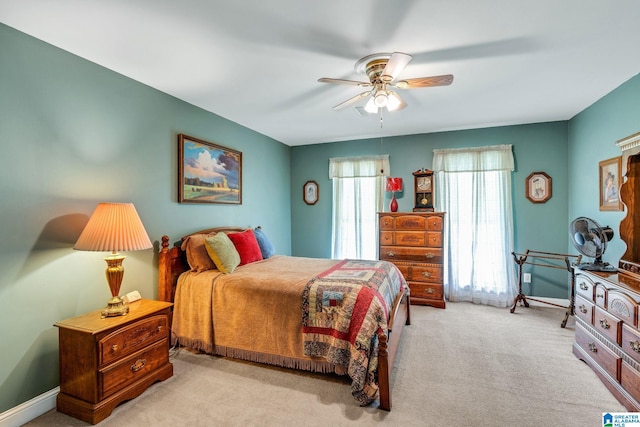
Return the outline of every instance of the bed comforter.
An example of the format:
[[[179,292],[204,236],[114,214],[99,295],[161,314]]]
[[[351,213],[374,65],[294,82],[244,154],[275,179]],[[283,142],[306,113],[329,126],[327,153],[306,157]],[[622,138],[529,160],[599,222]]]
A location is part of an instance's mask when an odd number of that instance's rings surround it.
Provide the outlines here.
[[[176,293],[173,320],[173,341],[204,352],[298,369],[326,372],[348,373],[352,380],[352,392],[360,404],[370,403],[376,396],[377,334],[386,332],[388,312],[396,296],[406,285],[400,273],[392,264],[382,261],[371,261],[367,271],[364,263],[348,261],[281,256],[274,257],[239,267],[231,274],[223,274],[216,270],[200,272],[186,272],[180,276]],[[358,319],[350,329],[352,317]],[[330,289],[331,282],[339,289]]]

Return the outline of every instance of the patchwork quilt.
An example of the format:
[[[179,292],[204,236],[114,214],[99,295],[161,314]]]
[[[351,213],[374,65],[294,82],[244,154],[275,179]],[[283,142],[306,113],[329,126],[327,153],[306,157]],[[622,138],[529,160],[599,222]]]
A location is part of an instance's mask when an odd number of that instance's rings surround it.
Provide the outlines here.
[[[403,291],[406,284],[401,274],[393,264],[385,261],[344,260],[311,279],[307,284],[303,292],[302,311],[302,329],[305,355],[313,357],[323,357],[329,362],[346,368],[348,374],[352,380],[352,394],[361,405],[367,405],[378,397],[377,367],[378,363],[378,336],[387,332],[387,321],[388,313],[397,294]]]

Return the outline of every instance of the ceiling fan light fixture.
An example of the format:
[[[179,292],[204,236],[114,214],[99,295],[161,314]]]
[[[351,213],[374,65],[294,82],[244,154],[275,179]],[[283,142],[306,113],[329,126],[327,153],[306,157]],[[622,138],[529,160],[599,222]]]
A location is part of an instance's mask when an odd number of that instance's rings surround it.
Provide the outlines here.
[[[388,111],[394,111],[398,109],[402,104],[402,101],[395,92],[390,91],[388,94],[388,100],[387,107]]]
[[[370,114],[376,114],[378,111],[378,106],[375,104],[374,97],[370,97],[364,108],[366,112],[368,112]]]
[[[377,107],[382,108],[387,106],[389,102],[389,98],[386,91],[380,90],[378,90],[375,94],[373,100],[374,98],[374,102]]]

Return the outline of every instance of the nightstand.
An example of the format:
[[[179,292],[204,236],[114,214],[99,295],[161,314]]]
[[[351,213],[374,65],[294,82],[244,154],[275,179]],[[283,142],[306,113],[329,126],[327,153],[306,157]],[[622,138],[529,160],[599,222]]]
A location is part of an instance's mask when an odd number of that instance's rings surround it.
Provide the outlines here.
[[[169,319],[172,303],[144,299],[129,304],[130,312],[124,316],[101,318],[101,310],[96,311],[58,322],[54,326],[59,327],[59,348],[60,392],[57,397],[57,410],[66,414],[90,423],[95,424],[108,417],[116,406],[124,401],[137,397],[153,383],[167,379],[173,375],[173,366],[169,361]]]

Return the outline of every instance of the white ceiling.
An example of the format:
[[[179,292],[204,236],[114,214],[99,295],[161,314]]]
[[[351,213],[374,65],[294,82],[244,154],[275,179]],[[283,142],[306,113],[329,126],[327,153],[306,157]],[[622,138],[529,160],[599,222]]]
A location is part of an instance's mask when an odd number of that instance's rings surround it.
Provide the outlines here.
[[[273,0],[0,0],[0,22],[291,146],[365,138],[569,119],[640,71],[640,1],[631,0]],[[319,77],[362,80],[354,70],[355,61],[369,54],[397,51],[413,54],[413,59],[399,77],[409,78],[453,73],[455,80],[451,86],[413,89],[399,92],[409,105],[405,110],[384,114],[382,129],[378,116],[362,117],[351,107],[337,112],[331,107],[363,91],[358,87],[317,83]]]

